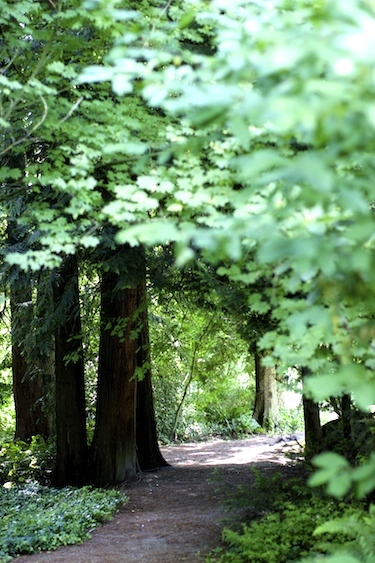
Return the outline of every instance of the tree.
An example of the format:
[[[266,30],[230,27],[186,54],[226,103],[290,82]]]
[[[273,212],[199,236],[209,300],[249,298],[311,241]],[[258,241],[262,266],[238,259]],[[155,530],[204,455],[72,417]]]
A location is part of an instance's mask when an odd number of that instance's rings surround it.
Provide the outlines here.
[[[311,460],[316,454],[321,452],[323,448],[323,442],[322,440],[323,436],[320,417],[320,405],[310,397],[303,394],[304,423],[305,433],[305,456],[307,460]],[[301,368],[301,374],[303,382],[306,385],[306,380],[311,374],[308,368]]]
[[[17,265],[6,269],[6,282],[9,286],[11,318],[12,348],[12,369],[13,391],[16,418],[15,439],[20,439],[26,442],[30,441],[33,435],[39,434],[46,438],[50,435],[50,429],[43,390],[43,380],[41,372],[37,369],[35,359],[40,357],[40,348],[37,337],[34,319],[35,315],[34,293],[35,283],[34,276],[21,270]],[[9,211],[6,231],[7,237],[6,244],[9,249],[22,248],[25,237],[24,230],[17,226],[17,218],[25,209],[25,200],[21,197]]]
[[[141,470],[149,470],[168,465],[161,454],[158,442],[154,405],[151,366],[151,357],[146,284],[144,279],[137,285],[137,300],[139,315],[139,321],[140,325],[137,342],[138,347],[137,354],[137,366],[138,370],[137,391],[136,416],[136,442],[138,462]]]
[[[23,246],[9,248],[5,260],[15,268],[36,270],[57,268],[54,286],[57,325],[55,355],[57,393],[61,395],[61,401],[57,401],[57,469],[56,480],[58,484],[83,482],[86,470],[86,441],[82,354],[76,252],[99,245],[104,203],[111,202],[119,184],[129,184],[136,154],[139,167],[145,147],[141,139],[147,124],[147,139],[151,139],[152,115],[144,126],[137,117],[137,112],[144,120],[144,105],[134,98],[131,112],[128,103],[116,103],[108,86],[78,87],[74,80],[85,61],[101,60],[111,37],[116,35],[119,27],[111,18],[88,11],[77,1],[49,3],[27,1],[15,10],[12,2],[0,2],[7,42],[0,45],[4,71],[2,78],[3,96],[0,108],[0,123],[4,147],[0,153],[3,165],[0,180],[7,194],[2,200],[5,216],[15,199],[14,194],[28,195],[28,213],[17,219],[17,228],[21,225],[26,233]],[[129,357],[119,360],[114,356],[115,370],[125,361],[130,387],[136,385],[130,381],[135,352],[133,338],[128,338]],[[112,366],[102,345],[100,371],[100,389],[104,388],[105,371]],[[103,290],[106,296],[114,278],[103,272]],[[127,206],[144,217],[144,201]],[[113,314],[110,301],[102,307],[103,317]],[[129,294],[120,301],[124,309],[133,304]],[[22,155],[22,168],[11,163],[17,153]],[[103,327],[102,342],[114,343]],[[118,449],[122,447],[122,435],[127,428],[120,430]],[[99,414],[105,400],[99,392]],[[133,130],[138,130],[140,141],[134,142]],[[129,428],[128,442],[134,441],[133,430]],[[66,314],[62,316],[61,303],[67,304]],[[124,473],[134,471],[132,461]],[[98,463],[100,453],[96,444],[95,450]],[[16,179],[16,190],[11,189]],[[119,467],[116,479],[123,469]],[[144,447],[148,438],[143,436]],[[100,441],[97,429],[96,442]],[[97,116],[95,125],[92,116]]]
[[[137,288],[129,288],[119,285],[119,276],[113,272],[102,272],[101,333],[99,356],[98,387],[95,429],[92,447],[93,471],[94,481],[99,487],[135,478],[137,470],[135,431],[136,396],[136,380],[135,376],[137,341],[131,335],[134,325],[134,316],[137,310]]]
[[[55,336],[55,380],[56,402],[56,432],[57,452],[55,482],[59,485],[73,484],[78,485],[84,483],[87,478],[87,450],[84,379],[84,365],[78,279],[78,266],[76,256],[71,256],[66,258],[60,269],[56,272],[53,291],[57,324]]]
[[[259,425],[268,430],[274,429],[277,419],[277,415],[280,404],[280,394],[278,389],[277,370],[275,365],[268,365],[263,361],[267,354],[264,350],[259,349],[259,342],[264,334],[272,328],[276,327],[277,323],[272,316],[269,295],[270,283],[266,277],[260,278],[251,283],[244,284],[240,279],[236,279],[235,268],[231,269],[222,264],[216,270],[206,263],[201,264],[197,274],[200,281],[199,290],[202,295],[202,285],[207,288],[203,300],[208,304],[220,308],[226,316],[230,318],[238,333],[247,344],[249,351],[254,357],[255,379],[255,391],[253,417]],[[215,298],[210,301],[210,292],[214,292]],[[247,261],[244,256],[243,261]]]
[[[237,329],[240,324],[223,304],[225,300],[218,290],[220,284],[225,285],[223,280],[215,282],[214,272],[209,272],[208,265],[199,260],[181,270],[173,265],[174,260],[169,248],[157,247],[149,256],[151,307],[151,330],[153,346],[156,403],[158,408],[158,426],[162,440],[181,440],[214,435],[236,436],[250,432],[257,426],[251,416],[251,410],[254,399],[254,388],[252,384],[253,364],[246,339],[239,337]],[[231,289],[227,286],[227,295],[231,294]]]
[[[12,361],[13,389],[16,417],[15,439],[19,439],[28,442],[33,435],[40,434],[46,436],[42,403],[43,392],[38,374],[33,373],[33,365],[30,360],[30,352],[24,344],[26,338],[25,328],[31,326],[33,315],[33,303],[30,282],[30,278],[27,274],[18,271],[18,280],[12,284],[10,298],[12,330]]]
[[[198,254],[215,264],[229,260],[232,278],[249,285],[266,274],[272,280],[266,299],[258,296],[258,303],[267,302],[278,325],[260,338],[259,347],[269,352],[266,363],[309,368],[312,374],[306,382],[305,392],[317,402],[332,395],[352,393],[357,405],[364,410],[375,401],[373,329],[374,305],[371,297],[374,284],[373,249],[373,177],[372,34],[375,12],[371,2],[356,0],[343,3],[276,0],[266,5],[237,0],[227,5],[218,0],[194,4],[187,14],[183,3],[160,12],[158,5],[142,5],[139,10],[115,12],[112,3],[93,3],[88,10],[72,2],[67,10],[45,12],[42,4],[25,2],[16,12],[16,26],[8,2],[2,2],[2,15],[17,37],[11,45],[21,49],[22,81],[14,70],[12,53],[7,53],[6,100],[2,114],[6,152],[14,148],[14,141],[34,147],[34,160],[21,184],[35,195],[27,220],[34,233],[28,252],[6,253],[6,263],[37,268],[58,263],[64,253],[100,244],[100,227],[107,222],[117,228],[116,243],[134,245],[176,244],[177,265],[186,264]],[[80,74],[76,27],[80,25],[98,40],[94,65]],[[28,72],[25,37],[33,37],[43,44],[34,73]],[[126,31],[102,64],[105,41],[98,28],[108,26],[108,37],[120,34],[125,21]],[[61,43],[50,40],[58,24],[63,29],[69,60],[60,60]],[[5,165],[1,178],[9,182],[20,173]],[[56,84],[63,79],[69,96],[58,96]],[[53,191],[55,207],[44,193],[47,185]],[[195,48],[209,37],[210,50]],[[111,198],[102,198],[104,179]],[[32,142],[36,129],[45,142]],[[129,108],[134,108],[136,120],[129,122]],[[100,115],[96,123],[94,136],[91,116]],[[82,59],[87,65],[93,51]],[[41,24],[52,17],[52,26]],[[114,95],[109,94],[108,82],[112,84]]]
[[[133,248],[125,246],[112,253],[103,263],[101,285],[101,335],[100,339],[96,419],[92,450],[93,477],[96,484],[103,485],[134,479],[139,468],[149,469],[166,465],[157,442],[151,379],[147,314],[147,299],[145,291],[145,256],[142,248]]]
[[[278,407],[278,397],[277,388],[276,367],[263,365],[262,361],[262,357],[259,353],[255,353],[255,371],[256,385],[255,402],[253,414],[254,419],[264,428],[269,430],[274,428]]]

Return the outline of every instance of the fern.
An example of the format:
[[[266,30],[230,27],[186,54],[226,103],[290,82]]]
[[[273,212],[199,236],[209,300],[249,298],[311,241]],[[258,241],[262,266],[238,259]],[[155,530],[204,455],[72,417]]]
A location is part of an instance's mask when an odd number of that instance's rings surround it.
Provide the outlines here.
[[[375,505],[370,505],[369,513],[359,512],[359,511],[342,518],[331,520],[317,527],[314,532],[314,536],[326,533],[347,537],[349,541],[340,542],[339,545],[332,543],[323,545],[326,551],[333,552],[334,556],[350,556],[355,561],[366,563],[375,563]],[[335,559],[329,558],[326,560],[331,563]]]

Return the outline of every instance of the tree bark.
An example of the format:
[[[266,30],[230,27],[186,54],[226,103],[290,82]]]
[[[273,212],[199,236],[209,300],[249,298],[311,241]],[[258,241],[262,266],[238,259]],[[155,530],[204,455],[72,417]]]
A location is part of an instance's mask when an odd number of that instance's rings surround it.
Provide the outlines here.
[[[139,316],[140,330],[138,338],[137,365],[141,369],[143,377],[137,383],[136,437],[137,451],[139,465],[141,470],[149,470],[169,465],[162,456],[158,442],[154,407],[152,383],[150,345],[147,300],[146,285],[145,280],[138,285],[137,292],[137,297]]]
[[[42,382],[43,392],[43,411],[45,418],[45,433],[47,437],[56,436],[56,404],[55,381],[55,335],[51,325],[54,326],[54,307],[52,281],[51,273],[40,272],[37,281],[37,293],[35,307],[35,314],[37,326],[36,331],[36,340],[38,347],[37,369]]]
[[[12,282],[10,294],[12,335],[12,367],[13,389],[16,419],[15,438],[29,442],[32,436],[39,434],[46,438],[49,434],[48,423],[43,408],[43,388],[40,373],[31,362],[31,342],[28,346],[25,342],[32,332],[33,313],[32,290],[29,275],[19,271],[17,275],[17,281]]]
[[[55,382],[55,351],[53,346],[48,355],[44,354],[41,355],[37,362],[37,368],[43,391],[43,403],[42,405],[44,420],[43,432],[38,432],[45,438],[51,437],[56,435],[56,405]]]
[[[96,420],[92,449],[92,479],[97,486],[104,486],[134,479],[137,471],[136,438],[135,434],[136,420],[136,384],[135,371],[137,363],[136,355],[138,346],[137,335],[133,333],[134,319],[137,309],[137,287],[124,288],[118,274],[110,271],[104,271],[102,275],[101,296],[101,332],[100,336],[98,378]]]
[[[276,371],[275,367],[265,366],[262,363],[262,357],[257,351],[255,354],[255,366],[256,388],[255,402],[253,414],[253,418],[266,430],[270,430],[274,428],[277,411],[278,403],[277,388]]]
[[[55,337],[55,367],[56,389],[56,422],[57,456],[55,480],[55,484],[59,486],[72,485],[80,485],[86,481],[87,459],[87,452],[84,377],[84,367],[82,343],[77,260],[75,256],[70,256],[65,259],[62,267],[57,273],[57,278],[54,284],[55,313],[58,321]]]
[[[304,426],[305,428],[305,456],[306,460],[310,460],[322,450],[322,430],[320,418],[320,411],[319,404],[315,402],[310,398],[307,398],[303,393]],[[304,367],[301,372],[303,382],[310,374],[310,370]]]

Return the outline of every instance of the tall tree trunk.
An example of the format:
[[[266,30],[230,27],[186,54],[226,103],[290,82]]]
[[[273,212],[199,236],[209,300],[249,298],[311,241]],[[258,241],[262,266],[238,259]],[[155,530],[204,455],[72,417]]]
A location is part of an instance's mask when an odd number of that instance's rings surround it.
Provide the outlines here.
[[[32,352],[32,342],[26,343],[32,331],[33,313],[32,291],[29,275],[19,270],[17,274],[17,280],[11,283],[10,300],[11,306],[12,342],[12,366],[13,388],[16,418],[15,439],[20,439],[29,442],[32,436],[39,434],[44,437],[48,437],[48,426],[43,407],[43,387],[40,373],[31,362]]]
[[[343,453],[347,459],[354,463],[358,455],[359,451],[359,447],[357,442],[355,438],[355,433],[352,426],[356,419],[353,417],[354,413],[352,409],[352,402],[350,394],[344,394],[341,398],[341,415],[339,423],[342,429],[343,441],[345,445]]]
[[[53,300],[52,277],[50,273],[39,272],[36,301],[35,306],[35,315],[37,324],[36,331],[36,339],[38,351],[37,369],[42,382],[43,392],[43,411],[45,419],[45,433],[47,437],[56,435],[56,405],[55,382],[55,335],[53,329],[51,332],[51,325],[54,321],[54,305]]]
[[[274,428],[278,405],[276,371],[276,367],[264,366],[262,363],[262,357],[257,351],[255,354],[255,367],[256,387],[255,402],[253,414],[253,418],[266,430],[270,430]]]
[[[138,285],[137,292],[137,298],[139,315],[137,320],[140,324],[140,330],[138,338],[137,364],[142,373],[142,378],[138,380],[137,385],[136,433],[136,439],[138,460],[141,470],[149,470],[168,465],[161,454],[157,438],[156,424],[154,408],[151,369],[151,360],[148,316],[146,286],[145,280]]]
[[[105,270],[102,275],[101,296],[101,332],[100,337],[96,421],[92,446],[93,476],[95,485],[103,486],[133,479],[136,475],[137,469],[136,440],[135,432],[136,422],[136,384],[135,371],[137,363],[137,335],[132,332],[137,309],[138,299],[137,287],[124,288],[118,274]]]
[[[341,412],[343,435],[346,443],[350,443],[352,447],[356,447],[355,446],[352,435],[352,403],[350,394],[344,394],[341,399]]]
[[[38,361],[38,370],[43,390],[43,402],[44,426],[44,432],[43,436],[48,438],[56,435],[56,408],[55,377],[55,368],[56,364],[55,357],[55,350],[53,346],[48,354],[42,354]]]
[[[308,461],[322,450],[322,430],[320,418],[320,411],[319,404],[315,402],[310,398],[307,398],[303,393],[304,428],[305,426],[305,457]],[[309,376],[310,372],[309,368],[303,367],[301,370],[302,380],[304,381]]]
[[[86,481],[87,453],[84,378],[84,367],[82,343],[77,260],[75,256],[68,256],[58,272],[54,285],[54,299],[56,306],[55,312],[58,323],[55,337],[56,410],[57,461],[56,466],[55,483],[60,486],[71,484],[80,485]]]
[[[37,368],[38,350],[34,340],[34,329],[33,280],[30,274],[23,271],[18,266],[13,266],[10,271],[10,294],[12,345],[12,366],[13,388],[16,418],[15,439],[29,441],[33,435],[41,434],[45,438],[48,434],[45,415],[43,409],[43,388],[41,375]],[[10,250],[16,250],[23,245],[26,233],[23,227],[18,224],[19,217],[25,209],[25,204],[23,203],[15,214],[13,209],[8,217],[7,230],[7,242]],[[23,170],[25,165],[23,154],[11,156],[10,161],[14,167]]]

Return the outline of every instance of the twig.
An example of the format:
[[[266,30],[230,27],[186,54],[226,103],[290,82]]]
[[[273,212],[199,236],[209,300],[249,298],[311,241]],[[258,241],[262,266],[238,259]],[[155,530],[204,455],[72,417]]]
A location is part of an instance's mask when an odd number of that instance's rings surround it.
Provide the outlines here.
[[[43,96],[41,94],[40,96],[44,109],[44,110],[43,114],[41,118],[32,128],[25,136],[15,141],[10,145],[1,151],[0,152],[0,156],[2,156],[11,150],[16,146],[24,142],[29,139],[32,134],[42,125],[46,118],[48,113],[48,106]]]
[[[72,114],[77,108],[83,100],[85,98],[81,97],[80,97],[70,109],[66,115],[58,122],[58,125],[60,125],[66,121]]]

